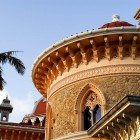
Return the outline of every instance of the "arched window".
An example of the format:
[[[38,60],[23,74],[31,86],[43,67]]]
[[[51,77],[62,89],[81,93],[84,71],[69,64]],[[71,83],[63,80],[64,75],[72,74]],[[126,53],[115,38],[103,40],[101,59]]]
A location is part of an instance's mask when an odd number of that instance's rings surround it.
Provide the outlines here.
[[[83,115],[84,130],[86,130],[90,128],[90,127],[94,125],[94,123],[96,123],[101,117],[101,113],[100,100],[99,100],[97,95],[92,91],[89,91],[86,98],[85,97],[84,106],[85,109]]]
[[[105,98],[101,91],[96,86],[91,84],[86,84],[88,85],[84,86],[80,93],[78,94],[75,105],[75,113],[77,114],[78,120],[78,131],[86,130],[88,129],[96,123],[106,112],[106,103]]]

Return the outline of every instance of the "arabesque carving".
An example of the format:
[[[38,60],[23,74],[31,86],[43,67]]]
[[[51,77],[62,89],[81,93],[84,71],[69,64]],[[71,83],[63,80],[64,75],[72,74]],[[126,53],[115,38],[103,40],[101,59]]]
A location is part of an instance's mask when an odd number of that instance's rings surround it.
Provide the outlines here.
[[[90,78],[90,77],[105,76],[107,75],[108,76],[115,74],[120,75],[124,74],[131,75],[131,74],[136,75],[140,75],[140,65],[133,65],[129,64],[125,64],[123,65],[118,65],[106,66],[90,69],[83,71],[80,72],[69,76],[65,78],[60,81],[59,81],[48,90],[49,97],[50,96],[56,91],[64,86],[77,81],[80,80]]]

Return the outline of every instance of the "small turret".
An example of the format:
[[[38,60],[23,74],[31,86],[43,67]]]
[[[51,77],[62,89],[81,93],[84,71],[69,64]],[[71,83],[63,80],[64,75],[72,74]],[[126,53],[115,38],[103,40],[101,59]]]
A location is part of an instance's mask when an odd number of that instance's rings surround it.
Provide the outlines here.
[[[10,103],[10,99],[9,101],[8,97],[7,95],[5,100],[4,98],[2,104],[0,104],[0,112],[1,114],[0,121],[3,121],[8,122],[9,118],[9,114],[12,112],[13,108]]]

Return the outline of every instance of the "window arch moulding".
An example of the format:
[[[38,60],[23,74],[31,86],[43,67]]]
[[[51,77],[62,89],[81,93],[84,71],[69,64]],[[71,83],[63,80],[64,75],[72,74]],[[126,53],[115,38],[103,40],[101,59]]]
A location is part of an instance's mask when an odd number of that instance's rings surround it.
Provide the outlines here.
[[[106,103],[105,98],[101,91],[97,88],[98,87],[92,84],[88,84],[86,85],[85,85],[79,94],[78,94],[75,105],[75,113],[77,114],[78,130],[79,131],[84,130],[84,126],[83,121],[84,120],[83,115],[85,108],[86,107],[88,106],[89,108],[94,110],[94,108],[98,105],[100,106],[101,110],[101,116],[103,116],[106,112]]]

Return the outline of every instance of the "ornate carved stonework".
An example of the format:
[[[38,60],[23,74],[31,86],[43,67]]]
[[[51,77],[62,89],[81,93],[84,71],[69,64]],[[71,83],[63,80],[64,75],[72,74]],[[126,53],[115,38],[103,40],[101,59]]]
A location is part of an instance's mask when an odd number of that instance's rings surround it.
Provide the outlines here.
[[[96,68],[90,69],[83,71],[80,72],[69,76],[56,83],[56,84],[51,87],[52,88],[48,90],[48,96],[50,96],[56,91],[64,86],[80,80],[89,78],[93,77],[102,76],[109,75],[107,76],[112,76],[113,74],[122,75],[122,74],[127,75],[140,75],[140,65],[131,65],[127,64],[125,65],[117,65],[107,66]]]
[[[105,59],[109,61],[111,61],[115,58],[119,59],[117,60],[122,60],[126,58],[131,58],[131,60],[134,60],[138,58],[139,54],[139,39],[140,29],[133,26],[131,27],[118,27],[117,29],[111,28],[97,30],[74,36],[76,37],[69,38],[52,46],[52,48],[42,54],[36,62],[33,68],[33,80],[38,90],[45,96],[47,90],[59,75],[62,75],[65,71],[69,71],[74,67],[79,68],[80,64],[88,65],[89,62],[94,61],[97,63]],[[111,40],[109,39],[112,38]]]
[[[91,109],[89,110],[93,110],[98,103],[99,106],[100,102],[97,95],[93,92],[90,92],[88,96],[85,101],[84,106],[86,107],[87,106]]]
[[[48,140],[53,139],[83,130],[82,127],[83,120],[82,117],[82,106],[89,106],[90,108],[94,108],[95,104],[99,104],[101,108],[101,117],[118,102],[123,96],[127,94],[140,95],[140,28],[132,26],[130,27],[116,27],[104,29],[95,30],[73,36],[53,45],[50,49],[44,52],[35,63],[32,73],[33,82],[39,91],[43,96],[47,96],[47,99],[51,109],[50,125],[47,125],[47,133],[49,129],[50,133],[46,134]],[[51,132],[51,138],[49,137]]]
[[[53,114],[52,115],[55,121],[52,126],[53,130],[53,137],[56,137],[61,136],[65,134],[71,133],[79,130],[78,127],[78,114],[75,113],[77,99],[81,99],[77,96],[82,93],[80,92],[83,91],[83,92],[86,90],[83,90],[86,84],[87,85],[88,84],[93,85],[94,92],[94,89],[96,94],[97,92],[99,97],[100,94],[104,95],[106,107],[106,111],[107,111],[115,105],[121,98],[127,94],[138,95],[140,95],[140,76],[136,75],[115,75],[110,76],[106,75],[105,77],[94,77],[89,79],[78,81],[74,83],[71,85],[65,86],[62,88],[56,91],[49,99],[49,101],[51,105]],[[102,95],[100,98],[103,99]],[[78,103],[77,106],[78,108]]]

